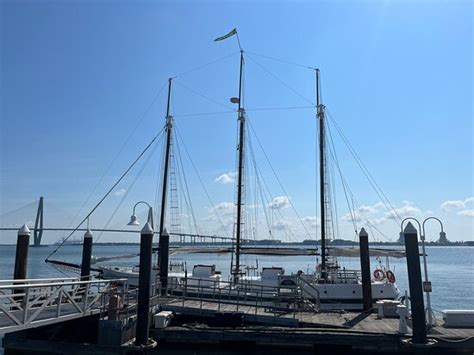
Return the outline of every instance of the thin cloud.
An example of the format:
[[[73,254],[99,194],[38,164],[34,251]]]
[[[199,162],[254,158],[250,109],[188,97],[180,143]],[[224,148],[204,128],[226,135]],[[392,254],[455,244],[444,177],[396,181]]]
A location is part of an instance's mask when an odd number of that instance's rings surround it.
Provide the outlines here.
[[[236,173],[234,172],[228,172],[221,175],[214,179],[214,182],[224,184],[229,184],[234,182],[235,181]]]
[[[284,220],[279,220],[273,224],[273,228],[276,230],[282,231],[287,230],[292,226],[292,223],[290,221]]]
[[[454,210],[459,209],[467,209],[474,201],[474,197],[470,197],[463,200],[450,200],[446,201],[441,204],[440,208],[446,211]]]
[[[419,208],[412,205],[406,205],[399,208],[396,208],[392,211],[386,212],[385,217],[389,219],[397,219],[398,217],[403,218],[415,215],[418,215],[422,212]]]
[[[352,221],[353,218],[357,222],[359,222],[377,213],[378,213],[380,208],[383,207],[383,203],[379,202],[371,206],[365,205],[363,205],[358,208],[354,210],[352,214],[350,213],[345,214],[342,218],[345,221]]]
[[[290,206],[290,199],[286,196],[278,196],[271,199],[273,200],[269,202],[268,207],[272,209],[279,209],[286,208]]]
[[[468,210],[463,210],[458,212],[457,214],[461,216],[467,217],[474,218],[474,209],[466,209]]]
[[[303,218],[302,217],[302,222],[308,226],[313,228],[320,225],[320,219],[314,216],[307,216]]]
[[[234,203],[225,201],[220,203],[215,206],[215,210],[220,214],[224,215],[228,215],[233,214],[234,210]],[[209,212],[214,212],[214,209],[210,209]]]
[[[127,190],[123,188],[119,189],[115,191],[114,191],[113,195],[114,193],[114,196],[119,197],[124,196],[126,194]]]

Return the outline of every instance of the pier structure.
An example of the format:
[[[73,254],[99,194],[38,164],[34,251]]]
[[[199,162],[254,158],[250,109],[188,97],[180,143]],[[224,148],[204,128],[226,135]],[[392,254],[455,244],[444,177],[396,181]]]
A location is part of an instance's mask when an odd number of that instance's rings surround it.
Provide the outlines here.
[[[416,333],[410,320],[405,334],[399,332],[400,319],[396,317],[379,318],[376,313],[361,311],[320,312],[320,308],[303,303],[296,288],[283,290],[270,287],[252,291],[244,290],[235,297],[230,297],[227,289],[215,289],[214,295],[203,297],[203,289],[212,289],[210,284],[188,286],[185,293],[173,294],[171,287],[163,297],[159,282],[151,285],[148,311],[145,320],[147,327],[147,343],[140,347],[136,337],[139,327],[137,322],[139,297],[137,289],[128,289],[116,286],[126,280],[100,281],[57,280],[43,280],[41,286],[37,281],[25,280],[25,284],[14,286],[29,289],[42,289],[45,296],[38,299],[38,293],[30,292],[28,304],[12,303],[7,315],[0,313],[0,330],[4,335],[3,346],[7,351],[20,351],[32,353],[66,353],[73,349],[82,353],[115,354],[149,353],[153,347],[145,347],[151,343],[158,344],[157,351],[164,346],[175,349],[185,345],[218,347],[237,343],[243,347],[291,348],[310,352],[318,348],[331,350],[412,353],[414,349],[436,354],[446,352],[464,354],[466,349],[474,349],[474,328],[449,328],[437,325],[427,330],[428,343],[415,345],[411,342]],[[82,334],[76,331],[72,334],[48,335],[56,329],[82,329],[85,323],[90,328]],[[6,331],[3,325],[8,317],[11,327]],[[273,305],[266,302],[269,296],[275,297]],[[165,316],[171,318],[167,324],[159,320]],[[287,302],[292,296],[294,300],[289,305],[279,301]],[[5,312],[5,307],[0,307],[1,312]],[[284,291],[291,292],[284,297]],[[90,329],[96,329],[91,335]],[[5,284],[0,289],[5,291]],[[99,292],[92,292],[95,287]]]
[[[412,314],[407,320],[406,306],[399,304],[399,316],[375,314],[370,306],[367,288],[364,293],[360,311],[345,310],[342,302],[338,311],[325,312],[318,293],[310,299],[306,293],[312,285],[300,275],[294,275],[293,282],[276,286],[257,285],[216,280],[212,281],[187,277],[180,279],[166,275],[166,282],[162,282],[163,275],[151,276],[151,260],[153,229],[147,224],[141,232],[139,288],[129,288],[127,279],[103,280],[91,278],[86,273],[80,278],[26,279],[26,272],[13,280],[0,281],[0,333],[6,354],[18,352],[27,353],[73,353],[116,354],[157,353],[166,346],[176,349],[185,346],[208,346],[214,349],[231,344],[244,348],[291,349],[311,353],[318,349],[326,351],[366,351],[395,353],[471,353],[474,349],[474,328],[445,327],[438,321],[427,329],[424,312],[420,264],[416,230],[409,223],[404,231],[409,276]],[[367,283],[368,245],[365,231],[360,230],[362,277]],[[92,236],[87,236],[91,241],[83,245],[83,262],[87,270],[92,246]],[[19,233],[19,249],[30,233],[23,227]]]

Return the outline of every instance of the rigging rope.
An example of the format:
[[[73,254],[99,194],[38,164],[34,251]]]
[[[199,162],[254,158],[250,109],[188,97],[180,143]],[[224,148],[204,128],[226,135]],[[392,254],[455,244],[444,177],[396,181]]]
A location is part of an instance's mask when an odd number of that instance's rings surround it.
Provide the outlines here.
[[[204,68],[208,66],[224,60],[229,58],[238,54],[240,54],[240,51],[237,51],[212,61],[207,63],[193,68],[183,72],[173,77],[173,79],[174,79],[199,70]]]
[[[288,107],[276,107],[258,108],[254,108],[246,109],[247,112],[256,111],[270,111],[289,110],[309,109],[314,109],[314,106],[292,106]]]
[[[214,103],[215,104],[224,107],[228,109],[233,110],[233,107],[230,106],[226,104],[224,104],[201,93],[191,88],[177,80],[172,81],[182,87],[198,96],[207,100]]]
[[[264,58],[269,59],[280,62],[286,64],[292,65],[303,68],[313,70],[317,69],[315,68],[297,63],[282,59],[265,55],[260,54],[253,52],[246,51],[245,53],[252,55],[258,56]]]
[[[263,153],[265,158],[271,169],[280,187],[285,195],[288,196],[288,194],[283,186],[283,185],[271,163],[269,158],[259,139],[253,126],[250,121],[248,119],[249,125],[256,139],[259,146]],[[294,205],[290,199],[288,199],[289,202],[298,219],[303,227],[304,230],[310,239],[311,239],[311,235],[307,229],[306,226],[302,220]]]
[[[178,140],[176,140],[176,144],[179,166],[182,168],[180,170],[182,173],[186,194],[185,195],[185,200],[191,213],[191,215],[195,229],[195,234],[199,234],[198,224],[197,223],[194,211],[192,204],[192,201],[190,196],[189,189],[186,176],[185,174],[184,165],[183,165],[181,152],[178,144]]]
[[[351,217],[351,221],[352,221],[355,233],[357,234],[357,227],[355,215],[355,211],[351,207],[348,197],[347,193],[346,182],[341,170],[341,168],[338,159],[337,154],[334,143],[331,130],[328,124],[327,126],[327,130],[329,134],[329,151],[336,165],[337,170],[338,170],[346,201]]]
[[[280,83],[299,97],[310,104],[314,107],[315,106],[314,102],[313,102],[300,93],[273,73],[255,60],[252,56],[248,57],[258,66],[264,71]]]
[[[227,237],[230,238],[230,237],[226,228],[219,214],[218,214],[214,204],[212,201],[199,173],[192,159],[185,143],[178,129],[175,124],[175,130],[179,139],[181,140],[181,144],[183,145],[186,154],[191,163],[192,166],[204,191],[207,198],[211,205],[213,210],[217,217]]]
[[[358,233],[357,222],[357,218],[355,210],[354,202],[360,210],[361,205],[357,201],[348,184],[345,178],[339,163],[332,135],[332,132],[329,125],[327,125],[327,130],[329,134],[330,140],[330,153],[334,160],[340,177],[344,192],[346,200],[351,216],[351,221],[352,221],[355,233],[356,237]],[[382,232],[368,219],[364,218],[366,223],[368,224],[371,231],[372,236],[374,236],[372,229],[373,228],[378,232],[388,241],[391,240]],[[347,193],[348,191],[350,195],[352,202],[352,208],[349,201]]]
[[[238,111],[234,110],[231,110],[233,111],[222,111],[214,112],[196,113],[184,114],[174,115],[173,117],[177,118],[177,117],[181,118],[184,117],[203,116],[217,115],[226,114],[230,114],[230,113],[234,114]]]
[[[135,176],[133,181],[132,182],[128,187],[128,188],[118,204],[112,214],[107,221],[104,227],[103,228],[104,230],[100,232],[100,233],[95,242],[98,242],[105,231],[108,227],[111,222],[127,197],[129,193],[133,188],[139,178],[152,157],[158,146],[158,143],[153,146],[155,147],[150,151],[150,153],[144,162],[144,163],[138,172]]]
[[[335,120],[332,116],[328,110],[328,115],[333,123],[336,129],[346,145],[359,166],[374,190],[377,194],[381,200],[385,207],[392,217],[396,216],[400,222],[401,218],[400,216],[384,192],[380,187],[372,175],[354,149],[340,128]],[[387,202],[390,205],[391,209],[387,206]],[[394,222],[399,226],[398,225],[397,221]]]
[[[142,151],[139,155],[119,178],[106,193],[94,207],[81,221],[71,233],[49,254],[45,260],[47,262],[51,256],[55,254],[64,244],[80,227],[95,211],[110,194],[136,164],[146,152],[153,144],[158,137],[163,133],[164,129],[162,129],[150,142]]]
[[[260,193],[263,207],[266,220],[267,226],[271,239],[275,239],[272,233],[273,226],[273,222],[269,220],[266,208],[269,204],[272,198],[271,197],[272,195],[268,186],[260,170],[257,165],[254,151],[252,141],[249,136],[247,140],[249,145],[249,150],[253,165],[255,173],[260,189]],[[284,229],[283,231],[288,238],[292,241],[294,240],[294,235],[292,231],[288,229],[288,231]],[[283,215],[280,210],[277,209],[277,213],[279,214],[279,218],[281,222],[285,221]],[[260,181],[262,181],[266,191],[263,189]],[[263,197],[265,193],[266,197]]]
[[[71,221],[68,225],[68,229],[71,226],[87,204],[110,170],[128,143],[131,138],[145,118],[167,85],[166,81],[161,88],[160,88],[147,108],[147,109],[137,116],[138,121],[122,145],[117,153],[114,157],[109,165],[105,170],[100,178],[84,202]]]
[[[333,227],[333,238],[336,239],[336,234],[340,239],[339,229],[339,225],[337,200],[335,184],[334,162],[331,163],[329,172],[330,174],[331,184],[330,188],[332,189],[332,198],[334,209],[335,210],[330,212],[332,216],[333,211],[334,213],[334,221],[332,221]],[[334,231],[334,227],[335,225],[335,229]]]

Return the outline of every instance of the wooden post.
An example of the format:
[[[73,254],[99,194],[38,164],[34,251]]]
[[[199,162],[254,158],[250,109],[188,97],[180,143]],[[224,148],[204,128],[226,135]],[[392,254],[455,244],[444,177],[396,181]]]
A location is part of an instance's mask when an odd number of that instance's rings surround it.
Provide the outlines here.
[[[161,243],[159,252],[160,258],[160,262],[159,266],[160,274],[161,294],[164,295],[166,294],[167,285],[168,277],[169,252],[169,234],[165,228],[163,232],[160,236],[160,243]]]
[[[18,231],[17,240],[15,260],[13,280],[17,280],[26,279],[27,277],[28,251],[29,247],[30,231],[25,223],[22,228]],[[13,293],[17,294],[25,292],[25,289],[14,288]],[[22,295],[14,298],[16,301],[20,301],[23,299]]]
[[[419,248],[418,243],[417,232],[413,225],[409,222],[404,230],[404,234],[409,284],[411,302],[413,331],[413,344],[425,344],[427,335],[425,314],[422,285]]]
[[[22,228],[18,231],[17,240],[15,261],[14,272],[14,277],[13,275],[14,280],[19,279],[26,279],[27,271],[27,267],[29,244],[30,236],[31,232],[25,223]]]
[[[92,254],[93,235],[89,229],[85,232],[83,240],[82,263],[81,264],[81,280],[85,280],[86,281],[90,279],[91,258]]]
[[[372,293],[371,286],[370,263],[370,259],[368,239],[368,234],[363,227],[359,232],[360,248],[360,256],[362,279],[362,284],[363,306],[363,310],[366,311],[370,310],[372,307]]]
[[[146,223],[141,232],[140,249],[139,279],[137,312],[136,335],[135,345],[139,346],[148,344],[149,328],[150,291],[151,285],[152,253],[153,230],[150,223]]]

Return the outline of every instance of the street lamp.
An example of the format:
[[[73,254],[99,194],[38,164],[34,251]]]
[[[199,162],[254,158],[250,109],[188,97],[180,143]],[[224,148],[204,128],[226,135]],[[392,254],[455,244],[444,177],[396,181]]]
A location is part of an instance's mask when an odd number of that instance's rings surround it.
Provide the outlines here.
[[[431,216],[426,218],[421,224],[416,218],[410,217],[405,218],[401,223],[401,229],[403,233],[403,223],[410,219],[414,221],[418,224],[420,233],[420,238],[422,243],[422,247],[424,270],[425,278],[424,287],[424,291],[426,294],[427,307],[426,305],[427,321],[429,326],[432,326],[433,320],[433,313],[431,307],[430,293],[431,291],[431,284],[428,279],[428,274],[426,254],[425,247],[425,223],[429,220],[435,220],[439,222],[441,227],[440,238],[441,239],[446,236],[441,220],[436,217]]]
[[[144,201],[140,201],[136,203],[133,208],[133,213],[130,219],[130,221],[127,225],[133,226],[137,226],[141,224],[140,223],[136,215],[136,209],[137,205],[141,204],[145,204],[149,208],[147,221],[147,223],[148,221],[153,229],[153,211],[151,205]]]

